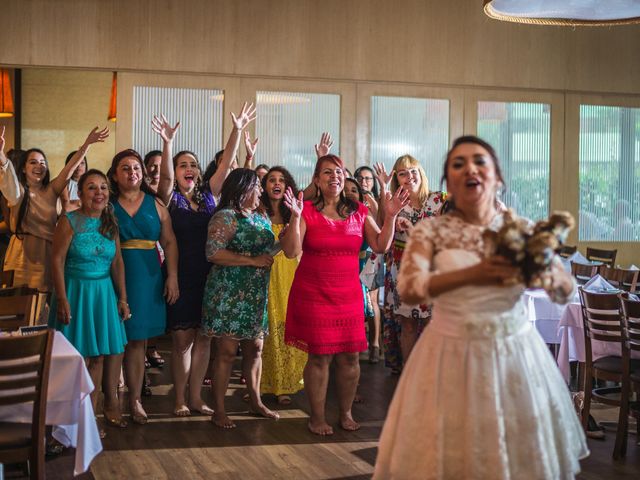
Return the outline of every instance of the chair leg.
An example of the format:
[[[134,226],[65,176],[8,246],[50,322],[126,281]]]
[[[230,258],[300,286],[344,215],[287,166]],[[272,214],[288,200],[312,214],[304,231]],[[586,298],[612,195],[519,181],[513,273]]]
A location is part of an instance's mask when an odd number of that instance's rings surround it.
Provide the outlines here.
[[[623,381],[622,384],[620,398],[621,403],[619,411],[619,417],[613,454],[613,458],[617,460],[625,456],[627,440],[628,430],[629,400],[629,384]]]
[[[588,426],[588,422],[590,410],[590,406],[592,393],[592,385],[593,379],[591,370],[584,368],[584,400],[582,414],[582,421],[583,427],[586,433]]]

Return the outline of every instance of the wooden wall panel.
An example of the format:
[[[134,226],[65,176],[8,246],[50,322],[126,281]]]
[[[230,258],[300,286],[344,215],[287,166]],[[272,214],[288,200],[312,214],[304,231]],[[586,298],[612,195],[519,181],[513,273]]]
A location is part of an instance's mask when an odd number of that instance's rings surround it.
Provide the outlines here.
[[[438,2],[421,0],[227,0],[84,0],[8,0],[3,3],[3,27],[0,31],[0,64],[217,74],[412,83],[457,86],[483,86],[640,94],[640,26],[627,26],[604,28],[568,28],[510,24],[489,19],[483,14],[480,0],[451,0]]]

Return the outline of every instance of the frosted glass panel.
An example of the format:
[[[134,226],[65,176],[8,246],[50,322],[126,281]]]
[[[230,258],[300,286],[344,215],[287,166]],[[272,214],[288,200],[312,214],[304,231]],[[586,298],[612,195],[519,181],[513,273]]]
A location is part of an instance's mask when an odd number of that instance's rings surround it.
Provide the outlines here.
[[[319,140],[322,132],[328,131],[335,142],[331,152],[339,156],[340,132],[340,95],[284,92],[257,91],[257,108],[256,135],[260,142],[256,154],[255,165],[262,163],[270,166],[279,165],[285,166],[293,175],[300,189],[308,185],[312,177],[316,161],[314,146]],[[349,159],[344,159],[347,164]]]
[[[493,146],[499,158],[506,187],[501,198],[508,207],[514,208],[519,215],[535,220],[548,217],[549,213],[550,145],[550,105],[537,103],[503,102],[478,102],[478,135]]]
[[[438,190],[445,156],[449,145],[449,101],[440,99],[373,96],[371,100],[371,154],[370,163],[382,162],[390,170],[396,159],[405,154],[409,154],[419,160],[424,168],[432,190]]]
[[[579,239],[583,241],[635,241],[639,239],[640,203],[640,109],[608,106],[580,105],[579,161],[580,197],[579,226]]]
[[[222,149],[223,107],[224,96],[222,90],[208,89],[166,88],[134,86],[133,138],[133,148],[142,155],[151,150],[163,148],[161,138],[151,128],[151,122],[153,115],[164,114],[172,125],[180,120],[181,126],[173,146],[174,153],[184,150],[189,150],[195,152],[203,168],[212,160],[216,152]]]

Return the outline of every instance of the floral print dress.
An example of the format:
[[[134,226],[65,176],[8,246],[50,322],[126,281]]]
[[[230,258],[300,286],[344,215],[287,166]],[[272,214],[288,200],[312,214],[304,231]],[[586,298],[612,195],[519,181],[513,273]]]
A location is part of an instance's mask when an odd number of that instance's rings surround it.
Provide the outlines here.
[[[204,334],[210,336],[225,336],[240,340],[261,338],[268,333],[267,296],[269,281],[269,269],[250,266],[225,266],[214,264],[207,278],[203,302],[203,318],[202,329]],[[206,254],[208,259],[219,250],[225,249],[238,254],[248,256],[256,256],[268,253],[273,247],[275,238],[271,228],[271,221],[265,216],[255,212],[245,216],[228,207],[215,213],[209,224]]]

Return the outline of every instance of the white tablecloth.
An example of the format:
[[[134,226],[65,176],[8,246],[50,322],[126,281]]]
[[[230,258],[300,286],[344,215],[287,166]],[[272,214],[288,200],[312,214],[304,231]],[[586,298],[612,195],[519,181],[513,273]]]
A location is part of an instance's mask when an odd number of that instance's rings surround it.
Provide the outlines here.
[[[56,332],[54,339],[47,397],[46,424],[54,426],[53,436],[66,447],[76,447],[74,471],[74,475],[86,472],[93,458],[103,450],[96,423],[90,397],[94,387],[82,357],[60,332]],[[0,407],[0,420],[18,422],[31,422],[32,414],[32,407],[26,404],[9,407]]]
[[[561,339],[558,330],[558,322],[565,307],[551,302],[548,296],[544,290],[526,290],[523,294],[522,298],[527,310],[529,319],[534,325],[547,345],[548,344],[561,344]]]

